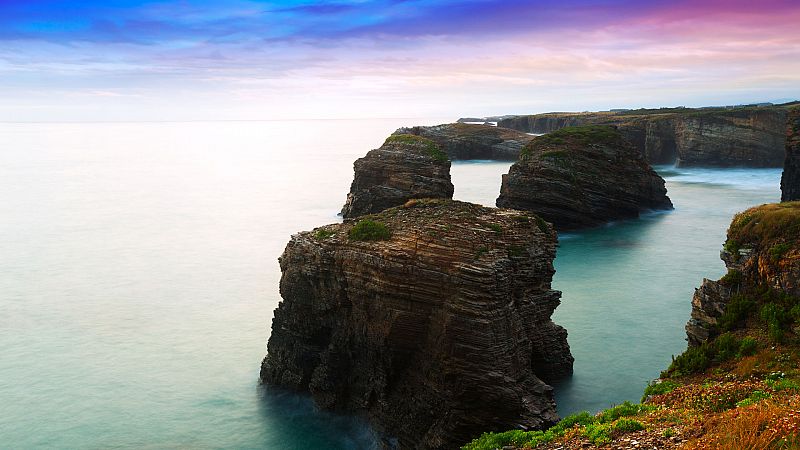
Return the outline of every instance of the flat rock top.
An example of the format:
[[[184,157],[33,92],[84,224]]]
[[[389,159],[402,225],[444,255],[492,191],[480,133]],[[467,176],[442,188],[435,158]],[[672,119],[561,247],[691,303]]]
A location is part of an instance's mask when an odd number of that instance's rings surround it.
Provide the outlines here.
[[[308,232],[301,233],[300,237],[315,239],[323,246],[350,246],[378,252],[385,251],[419,252],[437,259],[438,265],[452,264],[455,260],[477,265],[494,263],[498,260],[522,255],[528,245],[539,242],[555,245],[556,236],[552,226],[535,214],[507,209],[490,208],[464,202],[442,199],[418,199],[408,201],[405,205],[342,223],[324,226]]]

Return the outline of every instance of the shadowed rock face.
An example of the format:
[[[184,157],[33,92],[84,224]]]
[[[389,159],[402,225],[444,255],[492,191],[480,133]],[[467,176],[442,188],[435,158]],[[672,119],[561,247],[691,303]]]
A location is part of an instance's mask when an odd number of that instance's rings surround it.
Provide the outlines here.
[[[721,256],[730,274],[719,281],[704,279],[700,288],[696,290],[692,300],[691,318],[686,327],[689,345],[696,346],[719,334],[717,326],[720,317],[724,314],[733,295],[739,293],[751,293],[759,287],[765,287],[794,296],[800,296],[800,201],[768,204],[749,209],[735,216],[728,231],[728,238]]]
[[[800,107],[796,107],[791,110],[787,119],[785,152],[786,154],[784,168],[781,181],[782,201],[787,201],[800,200]]]
[[[664,180],[654,172],[632,145],[625,140],[616,128],[608,126],[587,126],[566,128],[535,139],[524,149],[521,157],[503,177],[500,195],[496,206],[531,211],[555,225],[558,230],[570,230],[595,226],[614,220],[636,218],[642,211],[654,209],[671,209],[672,205],[666,193]]]
[[[662,111],[654,110],[647,112],[630,111],[622,113],[603,112],[593,113],[551,113],[508,118],[497,122],[500,126],[531,133],[548,133],[565,127],[595,124],[615,125],[651,164],[668,164],[675,163],[680,166],[716,166],[781,167],[784,159],[785,126],[787,110],[784,106],[769,107],[752,107],[732,109],[690,109],[682,108]]]
[[[394,134],[408,134],[421,136],[430,139],[438,144],[451,160],[472,160],[477,159],[516,160],[524,146],[532,140],[533,136],[510,129],[478,124],[453,123],[434,126],[420,126],[398,129]]]
[[[417,136],[407,135],[389,136],[380,148],[368,152],[366,156],[355,161],[354,166],[355,176],[342,211],[343,218],[349,218],[379,212],[388,208],[401,205],[411,198],[452,198],[454,190],[450,176],[450,161],[437,144],[430,140]]]
[[[454,449],[485,431],[523,427],[542,428],[558,421],[551,387],[543,381],[572,372],[572,361],[564,329],[550,321],[561,294],[551,289],[556,242],[555,231],[538,217],[517,211],[489,208],[448,200],[418,200],[365,218],[386,226],[392,236],[388,240],[360,241],[351,236],[355,220],[293,235],[280,260],[282,301],[275,312],[266,358],[262,362],[261,377],[265,382],[309,392],[321,408],[364,413],[379,432],[396,441],[400,448]]]

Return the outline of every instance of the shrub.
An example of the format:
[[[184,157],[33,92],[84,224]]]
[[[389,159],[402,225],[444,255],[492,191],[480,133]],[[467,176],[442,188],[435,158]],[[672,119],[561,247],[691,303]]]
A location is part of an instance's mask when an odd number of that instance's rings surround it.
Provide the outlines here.
[[[760,390],[756,390],[751,393],[747,398],[736,403],[736,407],[740,408],[749,406],[759,402],[760,400],[771,398],[771,394]]]
[[[589,439],[591,443],[597,445],[610,443],[612,439],[611,434],[613,428],[611,424],[591,424],[586,426],[582,434]]]
[[[556,433],[563,433],[577,425],[585,426],[594,423],[597,419],[587,411],[583,411],[575,414],[570,415],[564,418],[550,430]]]
[[[754,337],[747,336],[742,339],[739,346],[738,355],[741,356],[749,356],[754,355],[756,351],[758,346],[758,342]]]
[[[702,372],[706,370],[710,365],[713,357],[713,350],[708,343],[704,343],[696,347],[690,347],[680,355],[673,358],[672,362],[667,371],[671,376],[679,376]]]
[[[496,233],[499,234],[501,234],[503,230],[502,231],[502,227],[499,224],[491,223],[487,225],[487,226]]]
[[[751,312],[755,305],[755,301],[748,297],[742,294],[737,294],[732,296],[727,306],[725,311],[718,320],[718,326],[720,330],[724,332],[733,330],[741,325]]]
[[[788,252],[791,248],[791,245],[784,243],[774,245],[769,249],[770,257],[773,262],[778,261],[783,258],[784,254]]]
[[[718,361],[723,362],[735,357],[739,350],[740,344],[734,335],[730,333],[725,333],[717,337],[714,343],[716,358]]]
[[[613,430],[619,433],[625,433],[639,431],[645,429],[644,425],[640,422],[632,419],[626,418],[622,418],[614,423]]]
[[[736,270],[730,270],[718,281],[722,284],[729,286],[737,285],[742,282],[742,273]]]
[[[348,235],[351,240],[360,241],[376,241],[387,240],[391,238],[391,232],[387,226],[383,223],[367,219],[360,220],[350,231]]]
[[[760,317],[767,327],[767,332],[771,340],[778,343],[782,341],[784,332],[784,328],[788,321],[788,317],[786,312],[782,306],[774,303],[768,303],[761,308]]]
[[[656,381],[649,383],[645,389],[642,398],[642,403],[649,396],[665,394],[671,392],[680,385],[674,381],[666,380],[659,381],[661,382]]]
[[[649,407],[641,404],[633,404],[628,401],[626,401],[621,404],[603,411],[597,416],[597,420],[601,423],[613,422],[621,417],[631,416],[650,409]]]

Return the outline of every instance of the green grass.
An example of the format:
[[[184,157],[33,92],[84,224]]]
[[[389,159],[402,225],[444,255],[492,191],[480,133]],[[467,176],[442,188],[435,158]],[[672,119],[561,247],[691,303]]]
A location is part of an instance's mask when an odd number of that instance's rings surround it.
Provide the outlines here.
[[[323,229],[320,229],[316,231],[314,235],[315,239],[320,240],[324,240],[329,238],[333,236],[335,233],[331,231]]]
[[[487,227],[494,231],[494,232],[498,234],[502,234],[503,231],[502,226],[498,225],[500,224],[491,223],[486,225],[488,226]]]
[[[420,136],[408,134],[400,134],[396,135],[391,135],[386,139],[384,144],[395,143],[419,146],[423,148],[427,155],[436,160],[441,162],[448,161],[449,159],[446,153],[442,151],[438,144],[431,140]]]
[[[782,254],[797,245],[797,241],[800,236],[800,201],[768,204],[752,208],[736,215],[728,231],[729,240],[733,239],[740,243],[769,242],[779,240],[791,239],[791,242],[781,242],[788,247],[783,248]]]
[[[509,446],[514,446],[520,448],[533,448],[541,444],[548,443],[564,435],[567,431],[577,427],[581,428],[581,433],[593,442],[597,444],[610,442],[613,435],[645,429],[640,422],[620,416],[612,422],[600,422],[600,416],[594,416],[585,411],[566,417],[549,429],[542,431],[529,431],[515,430],[493,433],[484,433],[478,438],[463,446],[461,450],[494,450]],[[633,405],[627,403],[615,408],[615,415],[623,412],[633,414],[631,411],[642,411],[643,405]]]
[[[769,251],[771,260],[774,262],[780,261],[783,257],[792,247],[789,243],[780,243],[772,246]]]
[[[360,220],[349,232],[348,236],[351,240],[358,241],[379,241],[391,239],[391,232],[385,224],[367,219]]]
[[[614,127],[606,125],[587,125],[585,126],[566,127],[533,139],[521,152],[521,158],[525,159],[537,154],[541,150],[540,157],[557,160],[561,160],[570,157],[570,149],[592,145],[605,145],[612,146],[621,145],[624,141],[621,134]]]
[[[671,380],[663,380],[660,382],[652,382],[648,384],[644,391],[642,398],[642,403],[648,397],[652,395],[658,395],[665,394],[671,392],[675,389],[681,385]]]

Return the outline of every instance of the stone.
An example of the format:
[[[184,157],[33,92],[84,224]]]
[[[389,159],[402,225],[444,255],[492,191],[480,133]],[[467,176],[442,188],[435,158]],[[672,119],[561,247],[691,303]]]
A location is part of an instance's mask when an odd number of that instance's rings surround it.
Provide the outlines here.
[[[782,167],[784,158],[785,128],[787,113],[787,105],[753,106],[733,108],[681,108],[611,112],[573,113],[551,113],[512,117],[500,120],[498,126],[533,133],[549,133],[565,127],[600,124],[617,126],[620,131],[640,152],[652,164],[675,164],[679,166],[750,167]]]
[[[406,205],[362,218],[293,235],[280,260],[282,275],[280,289],[283,300],[275,311],[267,355],[261,366],[261,378],[264,382],[310,393],[319,408],[351,412],[366,416],[378,432],[400,448],[454,449],[485,431],[515,428],[544,429],[558,421],[552,387],[546,382],[571,373],[573,360],[567,342],[567,332],[550,319],[560,300],[560,293],[550,288],[557,240],[554,229],[536,216],[512,210],[490,208],[449,200],[410,200]],[[353,232],[365,223],[388,231],[377,240],[361,241],[362,234]]]
[[[450,176],[450,161],[438,144],[426,138],[410,135],[393,135],[388,138],[380,148],[368,152],[366,156],[355,161],[354,166],[354,179],[341,214],[345,219],[378,212],[391,207],[402,205],[407,201],[414,198],[452,198],[454,189]]]
[[[784,169],[781,181],[782,201],[789,201],[800,200],[800,107],[796,107],[790,110],[787,120],[786,130],[785,159]]]
[[[672,205],[666,194],[665,182],[647,163],[640,154],[614,126],[584,126],[565,128],[537,138],[526,146],[520,158],[503,177],[500,196],[495,204],[500,207],[532,211],[555,225],[558,230],[571,230],[597,226],[611,221],[639,217],[640,213],[648,210],[671,209]]]
[[[524,146],[533,139],[532,135],[510,129],[482,124],[452,123],[433,126],[418,126],[398,129],[394,134],[408,134],[421,136],[432,140],[438,144],[451,160],[516,160]]]

